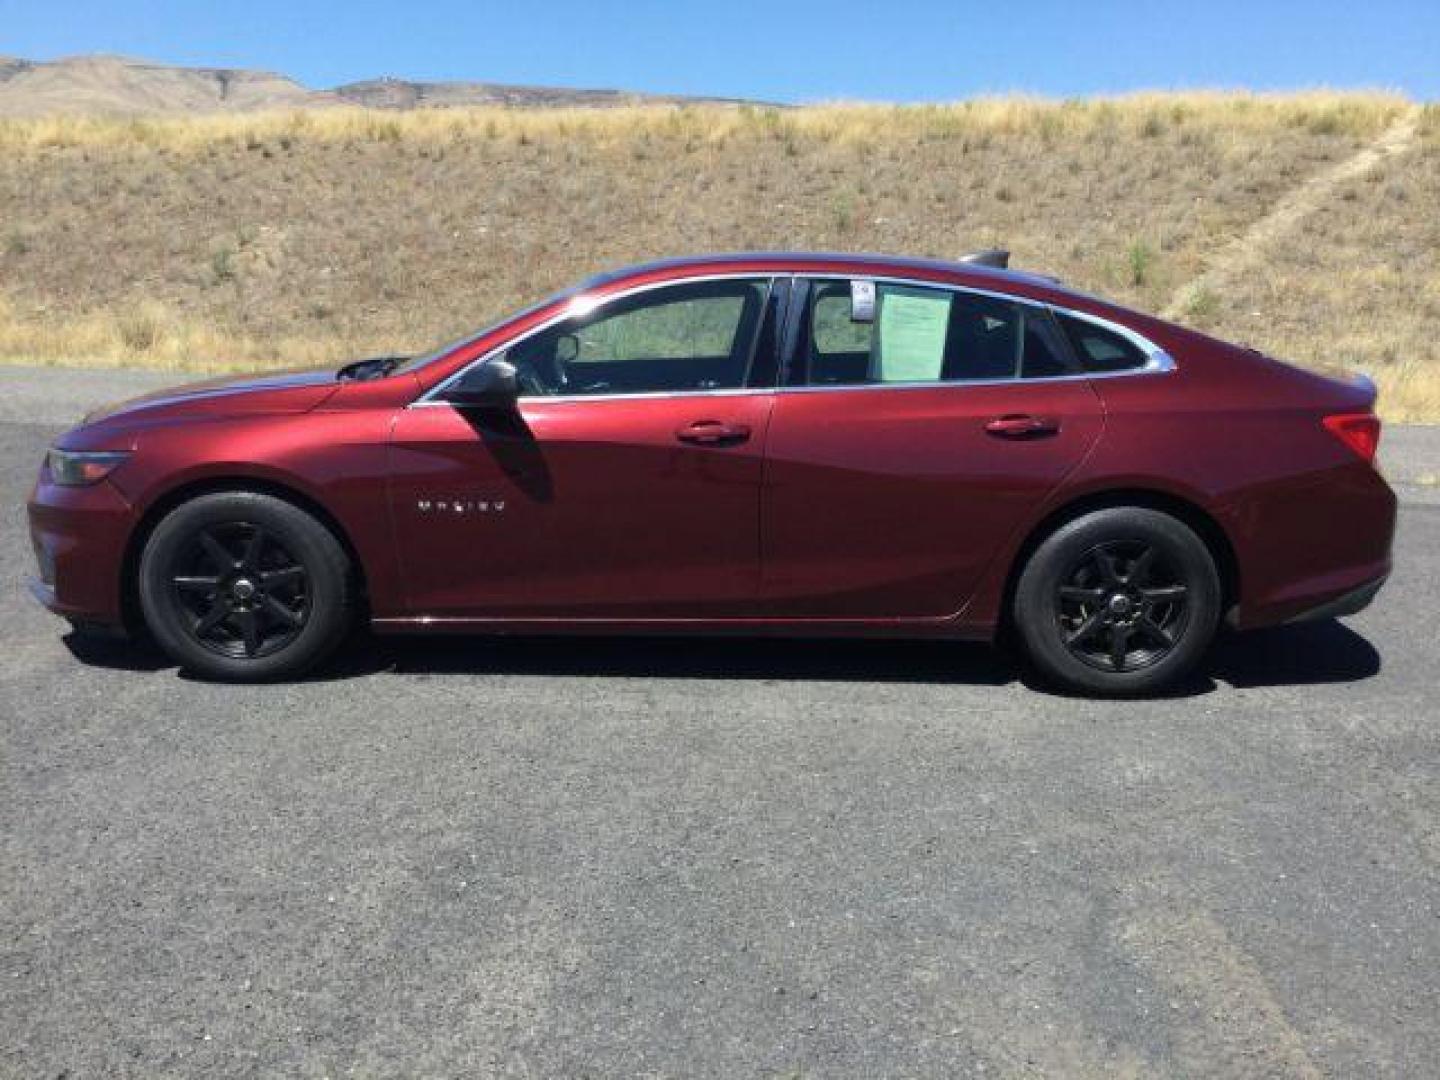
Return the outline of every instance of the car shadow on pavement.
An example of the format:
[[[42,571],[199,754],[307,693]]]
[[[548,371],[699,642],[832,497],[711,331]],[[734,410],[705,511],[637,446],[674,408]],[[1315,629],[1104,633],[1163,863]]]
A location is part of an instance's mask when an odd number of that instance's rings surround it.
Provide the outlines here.
[[[1382,666],[1380,654],[1368,640],[1345,624],[1333,619],[1239,633],[1224,633],[1217,641],[1203,669],[1213,677],[1238,688],[1284,685],[1324,684],[1361,681],[1378,674]]]
[[[528,675],[558,677],[770,680],[956,684],[1000,686],[1019,681],[1034,690],[1049,692],[1008,650],[980,644],[933,641],[755,638],[719,638],[423,636],[378,637],[362,631],[329,663],[309,677],[320,682],[369,676],[388,671],[403,674]],[[1332,620],[1237,634],[1223,633],[1195,675],[1161,697],[1185,697],[1208,693],[1222,683],[1239,688],[1352,682],[1369,678],[1381,671],[1381,657],[1368,640],[1342,623]],[[63,640],[74,656],[89,666],[146,673],[173,670],[174,666],[154,645],[71,634]]]
[[[582,677],[804,680],[1005,685],[1018,680],[1031,689],[1048,691],[1008,649],[979,644],[938,641],[724,638],[416,637],[377,638],[367,635],[318,678],[341,678],[388,670],[404,674],[444,672]],[[1164,696],[1191,696],[1210,692],[1222,683],[1238,688],[1352,682],[1372,677],[1381,669],[1381,657],[1368,640],[1340,622],[1332,620],[1237,634],[1223,633],[1195,674]]]
[[[1224,684],[1237,689],[1334,684],[1361,681],[1377,675],[1382,665],[1380,654],[1365,637],[1334,619],[1244,632],[1222,631],[1203,661],[1192,674],[1170,689],[1146,697],[1152,700],[1183,698],[1209,694]],[[1026,674],[1021,677],[1031,689],[1068,696],[1082,696],[1052,689]]]
[[[105,669],[149,673],[175,669],[175,664],[156,646],[147,640],[128,639],[123,636],[72,631],[62,638],[63,644],[76,659],[87,666]]]
[[[1000,686],[1021,677],[1016,662],[1007,653],[977,644],[930,641],[682,637],[486,637],[466,636],[363,638],[358,647],[320,676],[340,677],[384,669],[404,674],[449,673],[625,678],[856,681],[903,683],[968,683]]]

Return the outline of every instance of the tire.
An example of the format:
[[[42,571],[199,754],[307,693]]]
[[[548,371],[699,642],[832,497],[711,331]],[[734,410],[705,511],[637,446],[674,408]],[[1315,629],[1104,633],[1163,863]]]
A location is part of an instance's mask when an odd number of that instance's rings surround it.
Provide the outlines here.
[[[1118,697],[1152,695],[1173,687],[1195,666],[1212,642],[1220,616],[1222,590],[1215,562],[1204,542],[1186,524],[1165,513],[1136,507],[1119,507],[1092,512],[1062,525],[1039,545],[1023,568],[1014,596],[1013,621],[1027,656],[1042,679],[1061,688],[1093,696]]]
[[[159,522],[145,544],[139,565],[139,596],[146,625],[162,649],[184,669],[202,677],[227,681],[261,681],[291,678],[308,671],[331,654],[347,635],[353,623],[352,567],[343,547],[331,531],[309,514],[286,501],[256,492],[234,491],[199,496],[176,507]]]

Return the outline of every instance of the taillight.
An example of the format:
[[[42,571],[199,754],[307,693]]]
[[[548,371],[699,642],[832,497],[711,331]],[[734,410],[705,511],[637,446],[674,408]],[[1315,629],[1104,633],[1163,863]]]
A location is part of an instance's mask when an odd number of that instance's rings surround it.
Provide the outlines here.
[[[1325,416],[1323,422],[1325,427],[1367,463],[1374,461],[1380,437],[1381,421],[1372,413],[1347,413]]]

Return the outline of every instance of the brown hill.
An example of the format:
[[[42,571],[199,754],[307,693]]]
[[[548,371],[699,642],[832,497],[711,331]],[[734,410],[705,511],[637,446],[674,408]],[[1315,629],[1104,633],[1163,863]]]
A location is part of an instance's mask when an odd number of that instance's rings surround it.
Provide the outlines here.
[[[339,103],[334,95],[312,91],[283,76],[264,72],[218,68],[181,68],[121,57],[96,55],[75,57],[44,63],[15,59],[0,60],[0,116],[33,116],[53,113],[86,114],[176,114],[304,107]]]
[[[532,107],[596,107],[643,104],[721,103],[727,99],[685,97],[676,95],[650,95],[610,89],[585,89],[529,86],[467,81],[423,82],[386,77],[347,84],[336,88],[333,93],[347,103],[369,108],[401,109],[431,107],[458,107],[484,105]]]
[[[285,76],[242,69],[177,67],[123,57],[91,55],[42,62],[0,56],[0,117],[31,117],[54,114],[82,115],[169,115],[323,107],[344,104],[393,109],[487,105],[528,106],[597,106],[713,100],[637,94],[605,89],[574,89],[508,85],[479,82],[425,82],[386,78],[351,83],[331,91],[312,90]]]

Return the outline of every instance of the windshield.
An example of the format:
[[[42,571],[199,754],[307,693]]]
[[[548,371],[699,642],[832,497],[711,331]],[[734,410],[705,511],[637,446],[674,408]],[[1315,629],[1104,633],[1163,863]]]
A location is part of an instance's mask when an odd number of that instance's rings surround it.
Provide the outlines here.
[[[575,295],[588,286],[589,282],[583,282],[551,295],[519,311],[513,313],[477,331],[427,352],[407,359],[390,370],[389,374],[415,371],[488,334],[506,324],[524,317],[559,301]]]

